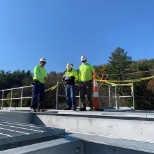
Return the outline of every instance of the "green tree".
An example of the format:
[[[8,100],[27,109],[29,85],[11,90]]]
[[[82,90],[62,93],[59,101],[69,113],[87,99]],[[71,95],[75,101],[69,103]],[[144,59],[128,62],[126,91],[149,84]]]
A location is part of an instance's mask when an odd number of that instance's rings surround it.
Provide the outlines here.
[[[153,95],[154,95],[153,91],[153,87],[154,83],[153,79],[148,79],[150,80],[145,80],[137,82],[134,83],[134,91],[135,99],[136,109],[141,110],[150,110],[154,109],[154,99]],[[149,70],[153,68],[154,61],[152,60],[143,59],[141,60],[135,61],[131,64],[130,68],[132,72],[135,72],[132,74],[135,79],[139,79],[153,75],[153,71],[151,71]]]
[[[20,99],[12,99],[12,105],[11,106],[14,107],[19,107],[20,105]],[[7,105],[5,106],[10,107],[11,100],[11,93],[10,91],[7,95],[7,99],[8,99],[6,102]],[[12,98],[19,98],[20,96],[20,94],[16,92],[14,94],[13,92]]]
[[[118,47],[112,54],[111,52],[111,56],[109,56],[108,64],[109,66],[109,75],[112,74],[112,77],[111,75],[112,79],[122,80],[126,79],[127,76],[124,75],[129,72],[130,72],[130,65],[132,62],[132,58],[129,56],[127,56],[127,52],[124,51],[124,49]],[[114,77],[113,75],[114,73],[115,75]]]
[[[109,66],[109,70],[108,68],[109,75],[108,79],[110,79],[117,80],[122,82],[124,80],[128,79],[128,77],[127,73],[131,72],[130,71],[130,65],[132,62],[132,58],[126,54],[128,53],[124,51],[125,50],[119,47],[118,47],[114,50],[115,51],[111,53],[111,56],[109,56],[108,64]],[[130,95],[130,89],[127,88],[129,87],[123,86],[117,86],[116,91],[117,89],[117,95],[121,96]],[[121,102],[122,105],[120,106],[129,106],[125,104],[129,104],[129,102],[125,102],[129,100],[125,98],[124,98]],[[113,93],[114,93],[114,89],[113,91],[110,92]]]

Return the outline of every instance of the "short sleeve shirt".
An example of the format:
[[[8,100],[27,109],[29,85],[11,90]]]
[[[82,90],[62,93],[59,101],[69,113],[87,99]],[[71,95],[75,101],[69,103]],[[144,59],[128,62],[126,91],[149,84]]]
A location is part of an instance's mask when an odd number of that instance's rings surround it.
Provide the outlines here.
[[[94,68],[91,64],[87,63],[80,65],[79,70],[79,81],[84,81],[82,82],[88,81],[93,79],[93,73],[95,69]]]

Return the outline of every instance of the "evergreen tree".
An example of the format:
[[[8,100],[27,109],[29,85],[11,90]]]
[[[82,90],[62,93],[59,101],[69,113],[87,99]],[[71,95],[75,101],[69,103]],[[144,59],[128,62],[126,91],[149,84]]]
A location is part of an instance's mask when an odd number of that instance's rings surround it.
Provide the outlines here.
[[[112,76],[112,79],[122,80],[126,79],[124,75],[126,74],[124,73],[128,73],[130,70],[129,68],[132,61],[132,58],[129,56],[127,56],[127,52],[124,51],[124,49],[118,47],[112,54],[111,52],[111,56],[109,56],[108,64],[109,66],[109,75],[111,74],[113,75],[114,73],[115,75],[114,77]]]
[[[130,65],[132,62],[132,58],[129,56],[127,56],[127,52],[125,52],[123,48],[117,47],[111,54],[109,57],[108,63],[109,67],[108,72],[109,70],[109,75],[108,79],[116,80],[121,82],[122,84],[122,81],[128,79],[128,77],[127,73],[131,72],[130,71]],[[130,87],[122,86],[118,85],[120,86],[116,86],[116,95],[119,96],[123,96],[130,95]],[[128,103],[130,107],[130,103],[128,99],[124,98],[125,99],[119,100],[121,102],[118,102],[119,106],[128,106]],[[112,89],[111,94],[112,95],[114,95],[115,91],[115,89]],[[115,100],[114,101],[115,103]]]

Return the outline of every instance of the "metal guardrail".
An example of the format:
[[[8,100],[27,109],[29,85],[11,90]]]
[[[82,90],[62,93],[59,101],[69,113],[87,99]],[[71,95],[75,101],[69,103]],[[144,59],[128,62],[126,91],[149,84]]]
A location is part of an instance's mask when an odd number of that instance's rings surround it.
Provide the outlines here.
[[[13,88],[8,89],[0,90],[2,93],[2,98],[0,99],[2,102],[1,109],[3,109],[4,101],[9,100],[10,100],[10,107],[12,107],[12,100],[20,100],[20,107],[22,107],[23,103],[23,99],[28,99],[32,98],[32,96],[24,97],[23,96],[23,90],[26,88],[31,88],[33,85],[29,86],[25,86],[21,87]],[[109,107],[112,107],[111,100],[111,98],[114,98],[115,100],[115,106],[116,104],[115,108],[118,109],[119,109],[118,102],[119,99],[122,98],[132,98],[132,106],[131,108],[135,109],[134,96],[134,92],[132,87],[131,91],[131,95],[123,96],[117,96],[117,91],[116,87],[118,86],[114,86],[115,88],[115,95],[113,96],[111,96],[111,89],[110,89],[112,85],[107,85],[108,87],[109,95],[107,96],[100,96],[99,94],[99,98],[108,98],[109,103]],[[56,97],[56,109],[58,109],[58,97],[67,97],[64,95],[59,95],[59,84],[64,84],[64,82],[59,82],[57,81]],[[13,91],[16,90],[21,90],[20,93],[20,97],[16,98],[13,97]],[[10,91],[11,93],[11,94],[10,98],[4,98],[4,95],[6,91]],[[81,107],[80,96],[80,92],[79,95],[76,96],[76,98],[79,98],[79,107]],[[131,84],[126,84],[126,86],[131,86]],[[78,84],[75,85],[78,86]]]
[[[32,85],[30,86],[25,86],[21,87],[13,88],[8,89],[0,90],[2,93],[2,98],[0,99],[2,102],[1,109],[3,109],[4,101],[9,100],[10,100],[10,107],[12,107],[12,100],[20,100],[20,107],[22,107],[23,99],[28,99],[33,98],[31,96],[27,97],[23,97],[23,89],[32,87]],[[21,90],[20,95],[21,96],[17,98],[13,98],[13,91],[15,90],[19,90],[17,89]],[[11,94],[10,98],[4,98],[4,95],[6,91],[10,91],[11,93]]]
[[[102,98],[108,98],[109,103],[109,107],[112,107],[111,100],[111,98],[114,98],[115,100],[115,108],[118,109],[121,107],[119,106],[118,105],[118,100],[121,98],[132,98],[132,107],[130,108],[135,109],[134,96],[134,92],[132,87],[131,91],[131,95],[122,96],[118,96],[117,93],[117,86],[113,85],[111,85],[107,84],[108,88],[109,94],[108,96],[100,96],[100,95],[97,97]],[[56,91],[56,109],[58,109],[58,97],[67,97],[64,95],[60,95],[58,94],[59,90],[59,84],[64,84],[64,82],[58,82],[57,80],[57,86],[58,84]],[[114,89],[115,93],[114,96],[111,96],[111,87],[112,87],[116,88]],[[79,95],[78,95],[75,97],[79,98],[79,107],[81,107],[80,96],[80,92]],[[123,86],[132,86],[132,83],[128,84],[123,84]],[[78,84],[75,85],[78,86]]]

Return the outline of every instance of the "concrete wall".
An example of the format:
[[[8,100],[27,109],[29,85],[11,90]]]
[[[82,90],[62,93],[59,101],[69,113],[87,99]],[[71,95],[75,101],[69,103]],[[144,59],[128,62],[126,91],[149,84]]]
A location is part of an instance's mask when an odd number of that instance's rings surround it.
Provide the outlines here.
[[[65,129],[65,131],[77,132],[84,133],[93,134],[112,137],[117,138],[127,139],[141,141],[154,143],[154,131],[154,119],[152,118],[128,117],[119,117],[107,116],[109,117],[104,116],[88,115],[84,115],[58,114],[35,113],[20,111],[22,112],[16,111],[18,112],[11,111],[13,112],[0,112],[0,120],[15,122],[27,123],[39,125],[43,125],[48,127],[52,127]]]
[[[28,112],[20,111],[10,111],[12,112],[8,111],[4,111],[6,112],[3,111],[1,112],[0,113],[0,120],[6,121],[17,122],[26,123],[30,123],[31,124],[33,120],[33,116],[34,117],[32,113]]]
[[[0,112],[0,120],[15,122],[29,123],[39,125],[43,125],[48,127],[52,127],[65,129],[65,131],[70,133],[73,132],[78,132],[78,136],[73,134],[72,138],[66,136],[66,133],[62,138],[49,141],[35,144],[7,150],[0,152],[2,154],[18,153],[33,154],[38,153],[42,154],[42,153],[46,154],[50,153],[61,154],[61,153],[66,154],[70,153],[70,154],[74,153],[85,154],[98,154],[102,153],[107,154],[121,154],[125,153],[130,154],[145,154],[154,153],[154,135],[153,137],[154,131],[154,122],[153,118],[145,118],[127,117],[123,116],[123,117],[108,116],[94,115],[90,112],[91,115],[83,115],[79,114],[79,113],[75,115],[71,114],[55,114],[47,112],[43,113],[20,112],[16,112],[12,111],[13,112]],[[102,137],[106,136],[111,138],[111,142],[107,142],[107,138],[103,141]],[[93,136],[82,138],[86,134],[93,134]],[[114,138],[120,143],[113,142]],[[127,142],[124,143],[122,139],[127,139]],[[143,141],[140,143],[135,141]],[[133,139],[135,142],[131,143]],[[84,113],[90,113],[86,112]],[[100,137],[100,139],[97,138]]]
[[[98,135],[107,136],[118,138],[133,140],[148,142],[154,143],[154,132],[154,123],[153,119],[149,119],[133,118],[121,118],[98,116],[88,116],[60,115],[37,115],[34,119],[33,123],[36,124],[40,124],[39,121],[43,122],[46,126],[51,127],[62,128],[66,130],[64,131],[78,132],[83,133],[94,134]]]
[[[70,139],[60,139],[44,142],[30,145],[17,148],[1,151],[0,152],[2,154],[84,154],[84,144],[81,140],[71,138],[73,139],[68,138]]]
[[[133,150],[126,147],[120,147],[108,145],[102,144],[91,142],[85,142],[84,146],[85,152],[84,154],[149,154],[154,152],[148,152],[138,150],[140,149]]]

